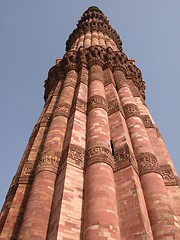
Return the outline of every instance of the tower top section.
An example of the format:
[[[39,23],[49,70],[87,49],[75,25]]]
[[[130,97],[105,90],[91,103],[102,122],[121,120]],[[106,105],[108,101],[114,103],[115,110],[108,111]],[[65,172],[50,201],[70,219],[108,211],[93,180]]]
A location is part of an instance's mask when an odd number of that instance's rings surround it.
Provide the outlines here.
[[[77,27],[70,35],[69,38],[66,43],[66,51],[68,51],[73,48],[76,41],[79,38],[83,35],[90,33],[97,32],[97,33],[101,32],[101,33],[112,41],[113,41],[116,46],[118,50],[122,51],[122,42],[119,36],[115,30],[113,29],[109,23],[109,21],[107,18],[99,8],[95,6],[91,6],[84,12],[81,18],[78,22]]]

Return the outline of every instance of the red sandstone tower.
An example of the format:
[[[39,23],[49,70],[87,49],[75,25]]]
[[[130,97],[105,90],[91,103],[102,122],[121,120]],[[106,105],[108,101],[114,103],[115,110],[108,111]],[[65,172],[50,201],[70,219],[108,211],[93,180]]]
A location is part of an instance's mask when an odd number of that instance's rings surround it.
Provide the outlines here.
[[[58,59],[55,66],[50,69],[45,85],[45,105],[38,121],[34,128],[16,174],[11,185],[1,212],[0,231],[0,240],[35,240],[53,240],[82,239],[86,240],[107,239],[117,240],[166,239],[180,239],[180,197],[179,180],[161,136],[151,116],[145,103],[145,85],[140,72],[133,60],[128,60],[127,56],[122,52],[122,44],[118,35],[102,12],[96,7],[90,7],[83,15],[79,21],[77,27],[69,37],[66,47],[67,52],[62,59]]]

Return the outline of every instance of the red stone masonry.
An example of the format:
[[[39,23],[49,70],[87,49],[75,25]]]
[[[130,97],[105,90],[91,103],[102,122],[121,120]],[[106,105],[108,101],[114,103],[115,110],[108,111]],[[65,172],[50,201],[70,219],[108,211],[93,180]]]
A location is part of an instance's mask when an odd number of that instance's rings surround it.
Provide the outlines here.
[[[46,240],[78,240],[144,240],[161,240],[180,239],[180,181],[159,131],[152,118],[145,103],[145,83],[142,78],[141,72],[135,65],[134,60],[129,60],[123,52],[121,39],[102,12],[96,7],[90,7],[78,22],[77,27],[70,36],[66,44],[66,53],[63,58],[56,61],[56,65],[49,70],[48,77],[45,83],[45,104],[42,112],[33,130],[16,174],[13,179],[5,200],[0,217],[0,240]]]

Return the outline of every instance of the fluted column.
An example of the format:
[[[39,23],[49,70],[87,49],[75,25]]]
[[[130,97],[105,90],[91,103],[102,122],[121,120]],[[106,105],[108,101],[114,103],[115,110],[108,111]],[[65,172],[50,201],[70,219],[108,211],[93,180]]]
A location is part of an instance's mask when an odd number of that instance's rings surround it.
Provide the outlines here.
[[[8,201],[11,196],[11,206],[10,210],[5,208],[6,212],[9,210],[8,214],[4,216],[6,220],[3,227],[1,235],[1,239],[6,239],[16,238],[18,233],[24,211],[31,187],[34,171],[35,166],[38,155],[42,150],[42,144],[44,140],[44,137],[47,126],[48,125],[43,123],[45,123],[44,119],[52,113],[52,110],[55,103],[56,95],[53,100],[52,96],[54,89],[55,85],[50,94],[50,96],[47,100],[47,105],[46,103],[37,123],[33,130],[26,149],[16,174],[10,187],[8,195]],[[61,81],[56,88],[59,89]]]
[[[120,70],[115,70],[114,75],[115,81],[117,85],[119,97],[124,110],[127,126],[129,131],[135,154],[138,165],[140,178],[146,203],[147,208],[150,220],[154,239],[169,239],[169,237],[176,237],[173,239],[177,239],[180,237],[179,232],[179,226],[175,216],[168,200],[168,195],[167,190],[164,183],[156,157],[152,151],[152,147],[144,126],[140,117],[139,111],[136,104],[123,72]]]
[[[98,36],[99,44],[98,45],[104,48],[106,48],[104,37],[103,33],[102,32],[98,32]]]
[[[98,45],[98,35],[97,31],[92,31],[91,38],[91,45],[94,46],[94,45]]]
[[[46,237],[51,207],[54,192],[54,188],[61,152],[65,134],[66,132],[67,120],[72,102],[73,97],[74,93],[74,89],[77,79],[77,74],[75,70],[70,70],[66,75],[64,85],[56,108],[54,112],[53,116],[46,138],[43,151],[36,170],[36,175],[33,184],[26,210],[21,229],[19,234],[18,239],[45,239]],[[41,221],[38,220],[41,219]]]
[[[85,199],[84,222],[84,239],[88,240],[104,238],[113,239],[120,239],[117,211],[115,188],[112,164],[113,164],[110,146],[109,126],[108,123],[107,109],[103,81],[103,75],[102,66],[95,64],[90,67],[89,72],[88,108],[87,138],[86,165],[85,188]]]
[[[83,48],[84,42],[84,34],[82,33],[79,39],[79,41],[77,45],[77,49],[75,50],[77,50],[82,46]]]

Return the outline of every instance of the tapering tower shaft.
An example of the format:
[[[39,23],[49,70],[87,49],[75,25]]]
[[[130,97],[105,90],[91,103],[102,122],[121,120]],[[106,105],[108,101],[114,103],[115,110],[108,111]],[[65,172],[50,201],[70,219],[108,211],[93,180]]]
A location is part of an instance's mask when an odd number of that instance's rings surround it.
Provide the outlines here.
[[[145,103],[145,84],[140,71],[135,65],[135,60],[129,60],[122,50],[122,43],[119,36],[101,11],[96,7],[89,7],[78,22],[77,27],[70,36],[66,44],[66,52],[63,58],[56,61],[56,65],[51,68],[45,83],[45,104],[41,115],[33,131],[19,167],[8,192],[1,214],[0,228],[2,240],[13,239],[84,239],[88,240],[101,239],[112,239],[116,240],[131,239],[180,239],[180,201],[179,180],[162,138],[151,116]]]

